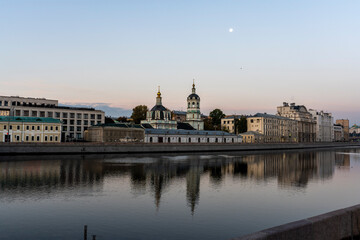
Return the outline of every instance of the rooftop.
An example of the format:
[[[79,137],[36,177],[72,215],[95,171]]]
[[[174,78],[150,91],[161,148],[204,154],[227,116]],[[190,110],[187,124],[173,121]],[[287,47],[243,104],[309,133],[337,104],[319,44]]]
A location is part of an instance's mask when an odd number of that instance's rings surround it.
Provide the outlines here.
[[[160,134],[179,135],[199,135],[218,136],[236,136],[236,135],[221,131],[210,131],[192,130],[174,129],[175,130],[165,129],[145,129],[145,133],[148,134]]]
[[[33,122],[50,123],[60,123],[62,122],[58,119],[51,118],[33,117],[22,117],[4,116],[0,116],[0,122]]]
[[[256,117],[272,118],[284,120],[291,120],[291,119],[284,117],[276,115],[269,114],[265,113],[257,113],[254,115],[249,117],[249,118]]]

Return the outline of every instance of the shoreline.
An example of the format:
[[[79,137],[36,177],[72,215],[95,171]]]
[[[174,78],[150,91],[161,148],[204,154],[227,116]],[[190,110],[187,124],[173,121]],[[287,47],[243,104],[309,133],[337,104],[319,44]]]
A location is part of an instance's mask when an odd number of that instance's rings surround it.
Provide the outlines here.
[[[155,153],[176,153],[227,152],[256,151],[309,149],[326,148],[359,147],[360,147],[360,143],[340,142],[332,142],[298,143],[278,143],[256,144],[203,144],[199,143],[193,144],[182,144],[160,143],[153,144],[145,143],[92,143],[83,142],[79,143],[0,143],[0,155],[49,155],[53,154],[57,155],[72,154],[132,154]]]

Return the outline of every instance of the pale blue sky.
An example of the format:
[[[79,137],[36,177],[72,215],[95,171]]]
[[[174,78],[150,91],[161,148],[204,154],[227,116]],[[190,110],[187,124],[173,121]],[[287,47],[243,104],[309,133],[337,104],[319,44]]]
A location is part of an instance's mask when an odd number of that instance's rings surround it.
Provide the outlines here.
[[[0,0],[0,95],[14,95],[53,98],[65,103],[104,103],[127,109],[139,104],[154,105],[157,87],[161,86],[164,105],[171,109],[186,109],[186,97],[191,91],[192,78],[196,80],[198,92],[202,100],[202,110],[205,114],[217,107],[223,109],[226,114],[239,113],[276,112],[276,107],[284,101],[293,101],[311,108],[330,111],[338,118],[349,118],[354,124],[360,117],[358,111],[360,104],[356,93],[360,87],[359,77],[360,73],[360,1],[257,1],[253,0],[243,1],[148,1],[34,0]],[[235,29],[231,34],[229,28]]]

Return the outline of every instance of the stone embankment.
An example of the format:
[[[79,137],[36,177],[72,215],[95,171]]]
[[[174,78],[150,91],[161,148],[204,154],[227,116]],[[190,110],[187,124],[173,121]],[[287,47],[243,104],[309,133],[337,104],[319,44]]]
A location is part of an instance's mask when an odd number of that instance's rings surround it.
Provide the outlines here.
[[[188,144],[179,144],[163,143],[159,144],[141,143],[56,143],[52,144],[48,143],[0,143],[0,155],[17,155],[24,154],[28,155],[33,154],[89,154],[124,153],[128,154],[133,153],[163,153],[212,152],[248,151],[271,150],[311,149],[318,148],[325,148],[348,147],[360,146],[360,143],[328,142],[330,143],[290,143],[256,144],[202,144],[198,143]]]
[[[286,224],[260,231],[252,234],[237,238],[233,238],[232,240],[301,240],[331,240],[360,239],[360,204],[352,207],[342,209],[317,216]]]

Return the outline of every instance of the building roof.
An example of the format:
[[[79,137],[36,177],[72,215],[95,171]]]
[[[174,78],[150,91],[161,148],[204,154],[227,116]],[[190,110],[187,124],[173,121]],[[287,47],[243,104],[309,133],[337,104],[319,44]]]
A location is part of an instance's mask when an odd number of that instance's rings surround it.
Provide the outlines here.
[[[28,104],[20,104],[22,105],[13,106],[9,106],[8,109],[12,108],[16,109],[17,107],[21,107],[38,108],[56,109],[60,109],[77,110],[96,111],[100,111],[103,112],[102,110],[98,110],[93,108],[79,107],[60,106],[50,105],[42,104],[40,105]]]
[[[235,119],[235,118],[239,119],[244,115],[230,115],[226,116],[223,118],[221,119]]]
[[[177,122],[177,129],[190,130],[195,130],[195,128],[194,128],[188,123],[181,122]]]
[[[193,93],[189,95],[188,98],[189,99],[200,99],[200,97],[195,93]]]
[[[96,127],[111,127],[128,128],[139,128],[143,129],[144,127],[140,124],[126,123],[122,123],[118,122],[120,123],[106,123],[94,125]]]
[[[51,118],[35,117],[23,117],[5,116],[0,116],[0,122],[29,122],[46,123],[60,123],[62,122],[58,119]]]
[[[173,129],[145,129],[145,133],[148,134],[157,134],[180,135],[198,135],[217,136],[228,136],[228,137],[232,136],[236,136],[236,135],[221,131],[211,131],[193,130]]]
[[[272,118],[274,118],[284,120],[292,120],[292,119],[276,115],[269,114],[265,113],[256,113],[255,115],[251,116],[249,116],[249,118],[256,117]]]
[[[149,111],[166,111],[169,110],[162,105],[156,105]]]
[[[264,135],[256,131],[248,131],[244,133],[240,133],[240,135],[256,135],[260,136]]]
[[[173,110],[172,112],[177,115],[185,115],[188,113],[185,111],[181,111]]]

